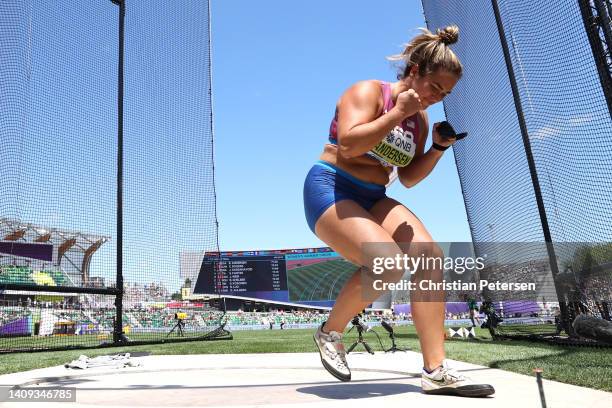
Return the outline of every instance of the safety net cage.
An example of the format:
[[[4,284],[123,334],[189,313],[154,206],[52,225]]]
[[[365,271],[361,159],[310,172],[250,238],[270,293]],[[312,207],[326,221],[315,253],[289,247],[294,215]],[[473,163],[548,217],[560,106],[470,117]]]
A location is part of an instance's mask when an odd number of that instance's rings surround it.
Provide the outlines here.
[[[612,78],[610,2],[606,0],[570,0],[554,2],[497,0],[459,1],[422,0],[428,29],[433,30],[454,24],[460,28],[459,42],[451,46],[464,65],[464,75],[443,103],[447,119],[459,131],[467,131],[469,136],[455,144],[453,149],[476,253],[489,255],[483,274],[490,279],[501,276],[507,281],[518,280],[527,272],[546,283],[540,291],[524,296],[485,290],[478,294],[488,312],[494,313],[497,335],[559,339],[576,338],[576,331],[572,325],[577,316],[592,319],[595,325],[611,319],[609,303],[612,298],[612,177]]]
[[[214,177],[209,1],[133,1],[125,0],[65,1],[8,0],[0,2],[0,332],[0,351],[66,348],[209,337],[218,326],[221,314],[213,299],[192,297],[194,268],[185,268],[180,253],[218,251]]]

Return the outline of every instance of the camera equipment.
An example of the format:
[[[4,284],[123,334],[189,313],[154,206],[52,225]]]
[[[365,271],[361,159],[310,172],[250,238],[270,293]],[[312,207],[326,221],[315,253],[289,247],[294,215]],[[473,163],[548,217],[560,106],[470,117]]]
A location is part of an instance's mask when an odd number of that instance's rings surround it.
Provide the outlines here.
[[[359,326],[359,327],[362,331],[363,332],[369,332],[371,329],[371,327],[361,320],[361,316],[359,315],[358,315],[353,318],[352,323],[354,325]]]
[[[409,350],[407,349],[397,347],[396,343],[395,342],[394,329],[387,321],[383,320],[381,322],[382,327],[388,332],[392,342],[392,346],[388,349],[384,351],[386,352],[407,351]]]
[[[438,133],[443,137],[447,139],[456,138],[456,140],[460,140],[466,137],[469,133],[465,132],[457,134],[452,126],[448,121],[442,121],[444,122],[440,122],[437,128]]]
[[[362,344],[368,353],[374,354],[374,352],[363,338],[363,333],[369,331],[370,327],[368,326],[361,320],[360,315],[356,315],[351,322],[353,326],[349,329],[348,333],[349,332],[356,327],[358,334],[358,340],[351,345],[347,351],[348,355],[358,344]]]
[[[481,328],[486,328],[489,330],[490,334],[493,339],[497,339],[498,337],[496,330],[499,323],[503,321],[503,320],[497,313],[491,301],[485,301],[481,304],[480,311],[486,315],[487,320],[481,324]]]
[[[166,337],[168,337],[176,330],[177,330],[177,334],[182,337],[184,336],[184,332],[183,329],[185,325],[184,320],[187,319],[187,313],[183,312],[178,312],[174,314],[174,317],[177,322],[169,332]]]

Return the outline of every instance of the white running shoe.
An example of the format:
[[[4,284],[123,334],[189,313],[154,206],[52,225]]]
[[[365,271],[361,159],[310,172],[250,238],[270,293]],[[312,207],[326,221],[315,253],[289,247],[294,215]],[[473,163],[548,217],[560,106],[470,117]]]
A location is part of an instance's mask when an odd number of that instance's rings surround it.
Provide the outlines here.
[[[467,377],[461,374],[454,369],[448,367],[445,360],[442,365],[436,369],[431,373],[427,373],[423,368],[421,380],[422,388],[423,392],[428,394],[451,395],[466,397],[484,397],[495,393],[493,386],[486,384],[477,384]]]
[[[331,331],[327,333],[322,332],[323,323],[317,330],[313,337],[318,348],[323,366],[332,375],[342,381],[351,381],[351,373],[346,360],[346,354],[342,340],[342,334],[335,331]]]

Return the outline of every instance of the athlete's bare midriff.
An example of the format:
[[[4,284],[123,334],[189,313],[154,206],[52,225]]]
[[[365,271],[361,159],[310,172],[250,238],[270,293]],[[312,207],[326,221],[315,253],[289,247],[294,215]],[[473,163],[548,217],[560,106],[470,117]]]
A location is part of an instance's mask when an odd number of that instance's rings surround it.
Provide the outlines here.
[[[337,145],[330,144],[326,144],[322,153],[319,159],[329,163],[349,173],[359,179],[366,182],[382,185],[386,185],[389,181],[390,168],[386,168],[377,160],[364,155],[348,159],[343,157],[339,154]]]

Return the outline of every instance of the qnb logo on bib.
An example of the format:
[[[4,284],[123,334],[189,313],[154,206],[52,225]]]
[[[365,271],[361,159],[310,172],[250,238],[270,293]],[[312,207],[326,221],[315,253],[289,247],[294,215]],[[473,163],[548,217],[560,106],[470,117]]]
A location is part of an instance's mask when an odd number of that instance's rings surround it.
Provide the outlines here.
[[[404,130],[397,125],[388,135],[371,150],[366,154],[378,160],[384,165],[388,167],[396,166],[401,167],[407,166],[415,155],[416,147],[413,135],[409,130]]]

